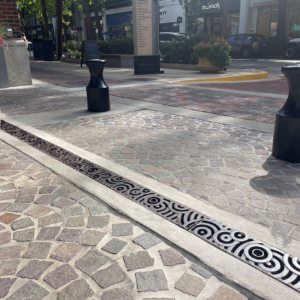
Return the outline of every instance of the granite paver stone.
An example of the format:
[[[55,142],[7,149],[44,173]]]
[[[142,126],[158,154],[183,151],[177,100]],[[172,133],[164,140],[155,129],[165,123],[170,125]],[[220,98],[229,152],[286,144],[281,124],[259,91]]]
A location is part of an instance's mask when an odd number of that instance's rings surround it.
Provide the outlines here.
[[[30,228],[30,229],[21,230],[19,231],[15,231],[13,234],[13,240],[20,242],[29,242],[34,240],[34,236],[35,230],[34,228]]]
[[[46,259],[47,257],[52,244],[47,242],[30,242],[27,251],[23,256],[23,258],[36,259]]]
[[[74,202],[74,201],[68,198],[64,197],[61,197],[51,203],[51,205],[62,209],[63,208],[67,207],[75,203]]]
[[[16,280],[16,278],[0,278],[0,298],[3,298],[8,294],[11,287]]]
[[[20,217],[20,215],[10,213],[6,213],[1,216],[0,217],[0,222],[7,224],[10,224]]]
[[[106,263],[112,261],[108,257],[100,253],[98,250],[94,249],[85,254],[85,255],[78,260],[76,261],[75,266],[77,268],[88,275],[90,275],[97,271],[100,267],[104,266]]]
[[[38,284],[31,280],[29,282],[24,285],[9,297],[7,300],[21,300],[19,299],[26,300],[40,300],[47,296],[49,293],[49,292]]]
[[[0,261],[3,260],[8,260],[16,258],[20,258],[21,257],[21,253],[22,249],[21,245],[14,245],[16,246],[4,247],[0,248]]]
[[[53,262],[41,261],[35,260],[31,260],[24,268],[17,273],[17,277],[18,276],[23,278],[34,279],[38,280],[43,273],[53,264]]]
[[[107,243],[107,244],[102,247],[102,250],[104,250],[112,254],[118,254],[128,243],[124,241],[114,238]]]
[[[75,216],[73,217],[69,217],[67,220],[66,226],[69,227],[78,227],[83,226],[85,225],[84,216]]]
[[[51,213],[51,209],[48,208],[48,207],[41,205],[38,206],[30,210],[25,212],[25,214],[34,218],[39,218],[49,213],[50,211]]]
[[[94,206],[88,207],[88,208],[90,215],[93,216],[99,215],[103,213],[106,213],[108,211],[106,206],[99,204]]]
[[[78,243],[83,244],[89,246],[95,246],[103,239],[106,234],[105,232],[96,231],[90,230],[88,230],[84,232],[77,240]]]
[[[15,203],[19,203],[21,204],[23,203],[28,204],[33,202],[35,198],[35,195],[28,195],[26,196],[18,196],[15,201]]]
[[[239,293],[234,290],[222,285],[222,286],[218,288],[216,292],[210,297],[206,300],[247,300],[247,298],[243,295]]]
[[[113,264],[108,267],[104,269],[102,269],[92,275],[92,277],[100,287],[104,289],[117,283],[123,282],[126,278],[126,276],[122,269],[116,264]]]
[[[58,241],[70,242],[74,242],[79,237],[82,232],[82,230],[74,229],[68,229],[66,228],[62,230],[60,234],[57,238]]]
[[[186,272],[179,278],[174,287],[184,293],[189,294],[193,296],[197,297],[204,288],[206,284],[203,280],[199,277],[194,276]]]
[[[11,212],[17,212],[21,213],[25,211],[30,205],[31,204],[17,203],[9,207],[8,211]]]
[[[151,291],[155,292],[165,290],[169,290],[168,285],[168,283],[164,273],[163,270],[159,269],[160,270],[156,270],[144,272],[138,272],[134,275],[136,276],[137,288],[138,292],[144,292]]]
[[[0,212],[6,211],[12,204],[13,203],[5,202],[1,203],[0,201]]]
[[[43,195],[37,199],[34,203],[37,204],[47,205],[49,204],[57,198],[57,196],[53,195]]]
[[[11,233],[9,232],[4,232],[0,233],[0,245],[6,244],[10,242],[11,240]]]
[[[132,235],[133,233],[133,225],[130,223],[121,223],[119,224],[113,224],[112,227],[112,236],[125,236]]]
[[[20,260],[16,259],[12,259],[14,260],[2,261],[0,261],[0,277],[4,276],[13,275],[15,274],[20,263]]]
[[[41,227],[47,226],[53,224],[59,223],[63,221],[63,220],[59,213],[55,213],[53,214],[39,218],[38,221],[38,226]]]
[[[94,294],[92,290],[88,284],[84,279],[80,279],[71,283],[57,294],[57,296],[58,300],[66,300],[77,299],[84,300],[90,298]]]
[[[104,300],[133,300],[135,299],[133,294],[130,288],[124,287],[126,288],[120,288],[112,289],[103,293],[101,299]]]
[[[149,267],[154,265],[154,258],[151,257],[147,251],[140,251],[136,253],[132,253],[129,255],[124,255],[123,257],[127,271]]]
[[[29,218],[25,218],[14,221],[11,225],[11,226],[14,231],[30,227],[34,225],[33,221],[28,217]]]
[[[110,218],[107,214],[107,216],[91,216],[88,218],[88,222],[87,227],[90,228],[102,228],[108,225],[109,223]]]
[[[148,232],[146,232],[141,235],[133,239],[133,242],[141,246],[142,247],[146,250],[155,245],[161,242],[161,240],[150,233]]]
[[[64,262],[69,262],[82,248],[82,246],[74,244],[64,243],[58,246],[51,255],[50,257],[57,260]]]
[[[55,289],[57,289],[78,278],[78,276],[74,270],[70,265],[66,264],[62,266],[47,274],[47,275],[44,279],[44,281],[48,283],[49,285]]]
[[[68,207],[64,209],[63,208],[63,213],[65,217],[69,217],[74,216],[83,215],[84,213],[82,206],[76,206],[74,207]]]
[[[165,250],[160,250],[159,252],[164,265],[167,266],[174,266],[179,264],[183,264],[186,262],[185,259],[181,253],[176,250],[172,248],[169,248]]]
[[[38,235],[37,240],[54,240],[55,238],[58,234],[61,228],[59,227],[42,227]]]

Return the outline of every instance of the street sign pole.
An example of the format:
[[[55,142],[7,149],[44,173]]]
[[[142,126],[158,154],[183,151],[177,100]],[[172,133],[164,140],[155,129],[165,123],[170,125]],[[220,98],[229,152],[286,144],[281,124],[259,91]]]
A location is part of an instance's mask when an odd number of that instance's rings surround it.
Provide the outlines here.
[[[56,59],[59,61],[62,55],[62,0],[56,0]]]

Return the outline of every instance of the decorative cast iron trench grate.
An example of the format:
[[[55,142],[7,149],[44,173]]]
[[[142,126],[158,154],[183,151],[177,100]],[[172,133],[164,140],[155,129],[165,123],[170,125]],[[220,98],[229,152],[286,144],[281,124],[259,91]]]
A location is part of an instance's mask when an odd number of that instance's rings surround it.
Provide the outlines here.
[[[300,260],[293,256],[252,237],[244,233],[229,227],[213,219],[170,199],[162,196],[115,173],[105,169],[66,150],[44,140],[23,130],[16,126],[2,120],[0,129],[52,157],[92,179],[100,183],[166,219],[200,238],[272,277],[294,289],[300,292]]]

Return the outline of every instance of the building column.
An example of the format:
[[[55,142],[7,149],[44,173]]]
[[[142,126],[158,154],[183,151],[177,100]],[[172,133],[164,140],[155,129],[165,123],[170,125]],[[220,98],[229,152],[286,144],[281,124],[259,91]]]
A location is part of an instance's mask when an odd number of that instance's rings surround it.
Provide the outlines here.
[[[104,8],[102,11],[102,17],[103,33],[104,33],[108,30],[107,28],[106,15],[106,11]],[[104,37],[104,40],[106,40],[107,35],[102,36]]]
[[[239,32],[240,34],[245,33],[247,33],[248,24],[249,8],[250,0],[241,0],[240,9],[240,17],[239,28]]]

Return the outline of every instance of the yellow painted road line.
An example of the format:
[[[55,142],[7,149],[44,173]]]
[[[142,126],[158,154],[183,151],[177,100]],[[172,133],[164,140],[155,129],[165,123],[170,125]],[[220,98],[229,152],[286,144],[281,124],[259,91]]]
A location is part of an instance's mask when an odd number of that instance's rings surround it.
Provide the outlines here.
[[[222,76],[218,77],[202,78],[193,78],[170,81],[166,82],[167,83],[173,83],[192,82],[198,82],[209,81],[220,82],[229,81],[227,82],[234,81],[239,81],[250,80],[263,79],[268,78],[268,72],[262,71],[256,71],[256,73],[251,73],[235,75]]]

